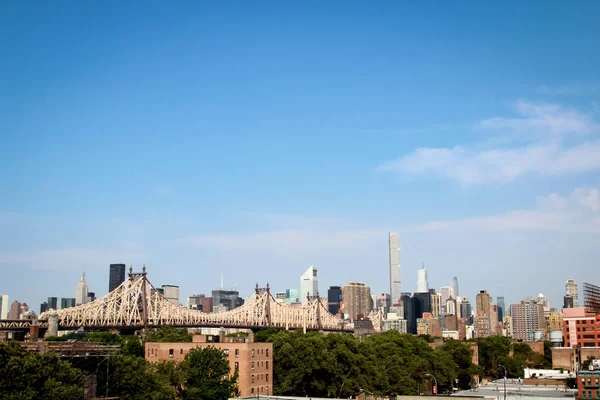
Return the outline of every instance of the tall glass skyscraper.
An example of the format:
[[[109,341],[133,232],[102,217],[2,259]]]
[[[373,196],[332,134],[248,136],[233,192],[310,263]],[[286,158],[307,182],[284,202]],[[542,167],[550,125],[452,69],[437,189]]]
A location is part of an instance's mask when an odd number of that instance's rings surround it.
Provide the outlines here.
[[[110,264],[109,287],[109,292],[111,292],[119,286],[125,279],[125,268],[126,268],[125,264]]]
[[[389,262],[390,284],[390,291],[392,307],[400,304],[401,296],[400,264],[400,257],[399,234],[395,232],[391,232],[389,235]]]
[[[429,288],[428,284],[427,271],[424,266],[420,269],[418,271],[417,289],[416,293],[429,293]]]
[[[455,299],[460,296],[459,291],[459,286],[457,277],[455,276],[452,281],[451,287],[452,287],[453,292],[453,296]]]

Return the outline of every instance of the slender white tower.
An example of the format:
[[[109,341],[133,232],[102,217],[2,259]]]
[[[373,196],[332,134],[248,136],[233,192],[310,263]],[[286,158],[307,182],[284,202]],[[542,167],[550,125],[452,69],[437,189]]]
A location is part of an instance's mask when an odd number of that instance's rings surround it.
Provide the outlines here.
[[[389,262],[390,284],[391,305],[396,306],[400,304],[401,296],[400,262],[400,257],[399,234],[395,232],[391,232],[389,235]]]
[[[417,292],[418,293],[428,293],[429,291],[428,283],[427,270],[425,269],[424,264],[423,264],[422,268],[418,270]]]
[[[76,289],[75,306],[87,303],[88,295],[88,285],[85,279],[85,272],[83,272],[80,280]]]

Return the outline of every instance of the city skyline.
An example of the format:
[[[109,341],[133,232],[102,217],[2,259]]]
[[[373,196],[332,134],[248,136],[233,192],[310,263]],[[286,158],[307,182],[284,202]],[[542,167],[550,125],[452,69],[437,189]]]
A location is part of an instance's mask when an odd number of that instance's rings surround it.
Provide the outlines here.
[[[101,298],[109,288],[107,266],[118,261],[139,270],[146,263],[156,284],[179,284],[182,297],[219,287],[220,273],[246,297],[257,282],[281,289],[298,287],[298,276],[310,265],[318,265],[321,289],[351,281],[365,282],[376,293],[389,292],[388,232],[397,232],[402,239],[402,290],[414,292],[419,264],[427,263],[430,286],[438,289],[459,277],[461,294],[473,300],[481,288],[509,303],[543,292],[555,307],[560,307],[567,278],[583,283],[600,258],[600,107],[600,54],[594,51],[600,27],[594,18],[600,10],[598,2],[570,8],[535,0],[524,4],[508,2],[489,7],[475,2],[469,7],[399,3],[251,4],[197,3],[181,9],[138,2],[90,4],[67,2],[38,5],[33,13],[28,5],[13,1],[0,9],[0,44],[6,59],[0,69],[0,115],[4,134],[0,154],[2,193],[0,197],[0,293],[36,306],[50,296],[72,298],[84,264],[89,287]],[[538,273],[535,288],[523,275]]]

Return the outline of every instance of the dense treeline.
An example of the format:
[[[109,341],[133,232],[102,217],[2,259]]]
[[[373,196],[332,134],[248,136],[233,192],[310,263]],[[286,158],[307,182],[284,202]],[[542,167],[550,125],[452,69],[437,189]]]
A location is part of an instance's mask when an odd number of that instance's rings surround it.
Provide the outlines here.
[[[522,376],[524,366],[546,368],[552,367],[548,342],[544,356],[534,352],[526,343],[512,343],[510,339],[497,336],[477,340],[479,355],[479,365],[472,364],[473,350],[469,342],[449,340],[434,349],[428,344],[432,338],[403,335],[392,331],[360,340],[349,334],[331,334],[288,332],[270,329],[255,334],[255,340],[272,342],[274,346],[274,393],[280,395],[335,397],[346,397],[355,395],[362,390],[381,395],[413,395],[432,391],[432,375],[437,379],[439,392],[450,391],[455,387],[465,389],[476,383],[474,376],[491,376],[497,378],[504,376],[504,371],[500,365],[505,365],[509,378]]]

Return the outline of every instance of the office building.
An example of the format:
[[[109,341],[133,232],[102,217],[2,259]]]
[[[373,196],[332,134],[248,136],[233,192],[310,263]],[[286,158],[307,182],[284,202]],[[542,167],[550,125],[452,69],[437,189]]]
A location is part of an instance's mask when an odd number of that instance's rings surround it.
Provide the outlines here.
[[[457,298],[460,296],[459,293],[459,285],[458,280],[456,276],[454,276],[452,282],[451,286],[452,288],[452,293],[455,298]]]
[[[275,297],[275,301],[279,304],[285,304],[286,294],[285,292],[276,292]]]
[[[179,290],[179,286],[175,285],[162,285],[163,292],[163,296],[169,301],[174,304],[179,305],[179,301],[180,295]]]
[[[498,296],[497,299],[498,317],[498,321],[501,322],[502,322],[505,315],[505,309],[506,309],[504,297],[502,296]]]
[[[422,268],[417,271],[418,272],[417,287],[417,293],[429,293],[429,288],[428,284],[427,271],[424,266],[424,263],[422,267]]]
[[[397,233],[393,232],[389,234],[388,242],[389,248],[389,263],[390,285],[390,293],[392,306],[396,306],[400,301],[402,294],[401,295],[400,255],[399,234]]]
[[[452,315],[456,316],[457,314],[456,306],[456,302],[452,295],[447,299],[446,304],[446,315]]]
[[[584,308],[590,313],[600,314],[600,286],[595,285],[588,283],[583,283]]]
[[[512,338],[517,340],[530,341],[534,341],[535,332],[541,330],[545,330],[545,324],[544,309],[543,305],[529,299],[525,299],[519,304],[515,304],[511,305],[511,312],[513,328]]]
[[[565,347],[573,347],[578,346],[584,348],[600,347],[600,315],[593,313],[587,312],[585,308],[573,308],[563,310],[563,335]]]
[[[344,308],[344,315],[345,317],[353,320],[367,318],[371,310],[370,305],[372,302],[370,288],[363,283],[351,281],[342,288],[342,293]]]
[[[300,302],[305,303],[308,299],[313,297],[318,296],[318,269],[314,266],[310,266],[306,271],[300,278]]]
[[[213,297],[207,297],[203,294],[195,294],[187,298],[187,308],[199,311],[206,313],[209,313],[213,311]]]
[[[75,305],[79,305],[86,304],[88,300],[88,285],[85,279],[85,272],[83,272],[79,282],[76,289],[76,295],[75,299],[76,299]]]
[[[404,318],[406,321],[407,333],[413,334],[417,334],[417,327],[416,323],[417,317],[415,313],[415,303],[418,301],[415,299],[413,299],[409,293],[404,293],[401,298],[404,308]]]
[[[125,271],[126,267],[125,264],[110,264],[109,281],[109,292],[111,292],[115,289],[122,283],[124,282],[125,278]]]
[[[8,319],[9,303],[9,299],[8,295],[0,294],[0,319]]]
[[[87,301],[88,303],[96,300],[96,296],[94,292],[88,292]]]
[[[21,303],[16,300],[12,302],[9,310],[7,319],[12,320],[16,320],[21,319],[21,315],[22,311],[21,307]]]
[[[425,293],[414,293],[413,298],[413,303],[415,318],[422,318],[424,313],[431,313],[431,296],[429,292]]]
[[[212,290],[212,298],[213,312],[217,312],[215,309],[223,311],[222,310],[221,306],[225,307],[225,311],[232,310],[244,304],[244,300],[239,297],[239,292],[232,290],[224,290],[220,289],[218,290]]]
[[[342,295],[342,288],[339,286],[331,286],[328,290],[328,311],[332,314],[337,315],[340,309],[343,296]]]
[[[48,308],[48,303],[46,302],[44,302],[40,304],[40,314],[44,313]]]
[[[47,304],[47,310],[51,309],[53,310],[57,310],[60,308],[61,304],[58,297],[48,297]]]
[[[289,305],[290,304],[298,303],[300,301],[299,298],[299,290],[297,289],[287,289],[286,292],[286,298],[285,303]]]
[[[74,307],[75,307],[76,303],[76,299],[74,298],[61,298],[60,308],[63,309]]]
[[[566,295],[570,295],[572,299],[573,303],[572,309],[573,308],[577,308],[579,307],[578,294],[578,290],[577,283],[573,280],[571,279],[566,281],[565,289]]]
[[[229,363],[231,376],[237,372],[238,376],[238,388],[240,397],[263,396],[273,395],[273,343],[258,343],[253,341],[253,334],[246,339],[237,337],[226,337],[224,331],[219,336],[199,335],[194,335],[191,343],[167,343],[145,342],[145,359],[152,363],[168,361],[182,362],[191,349],[199,348],[214,347],[222,351]]]

